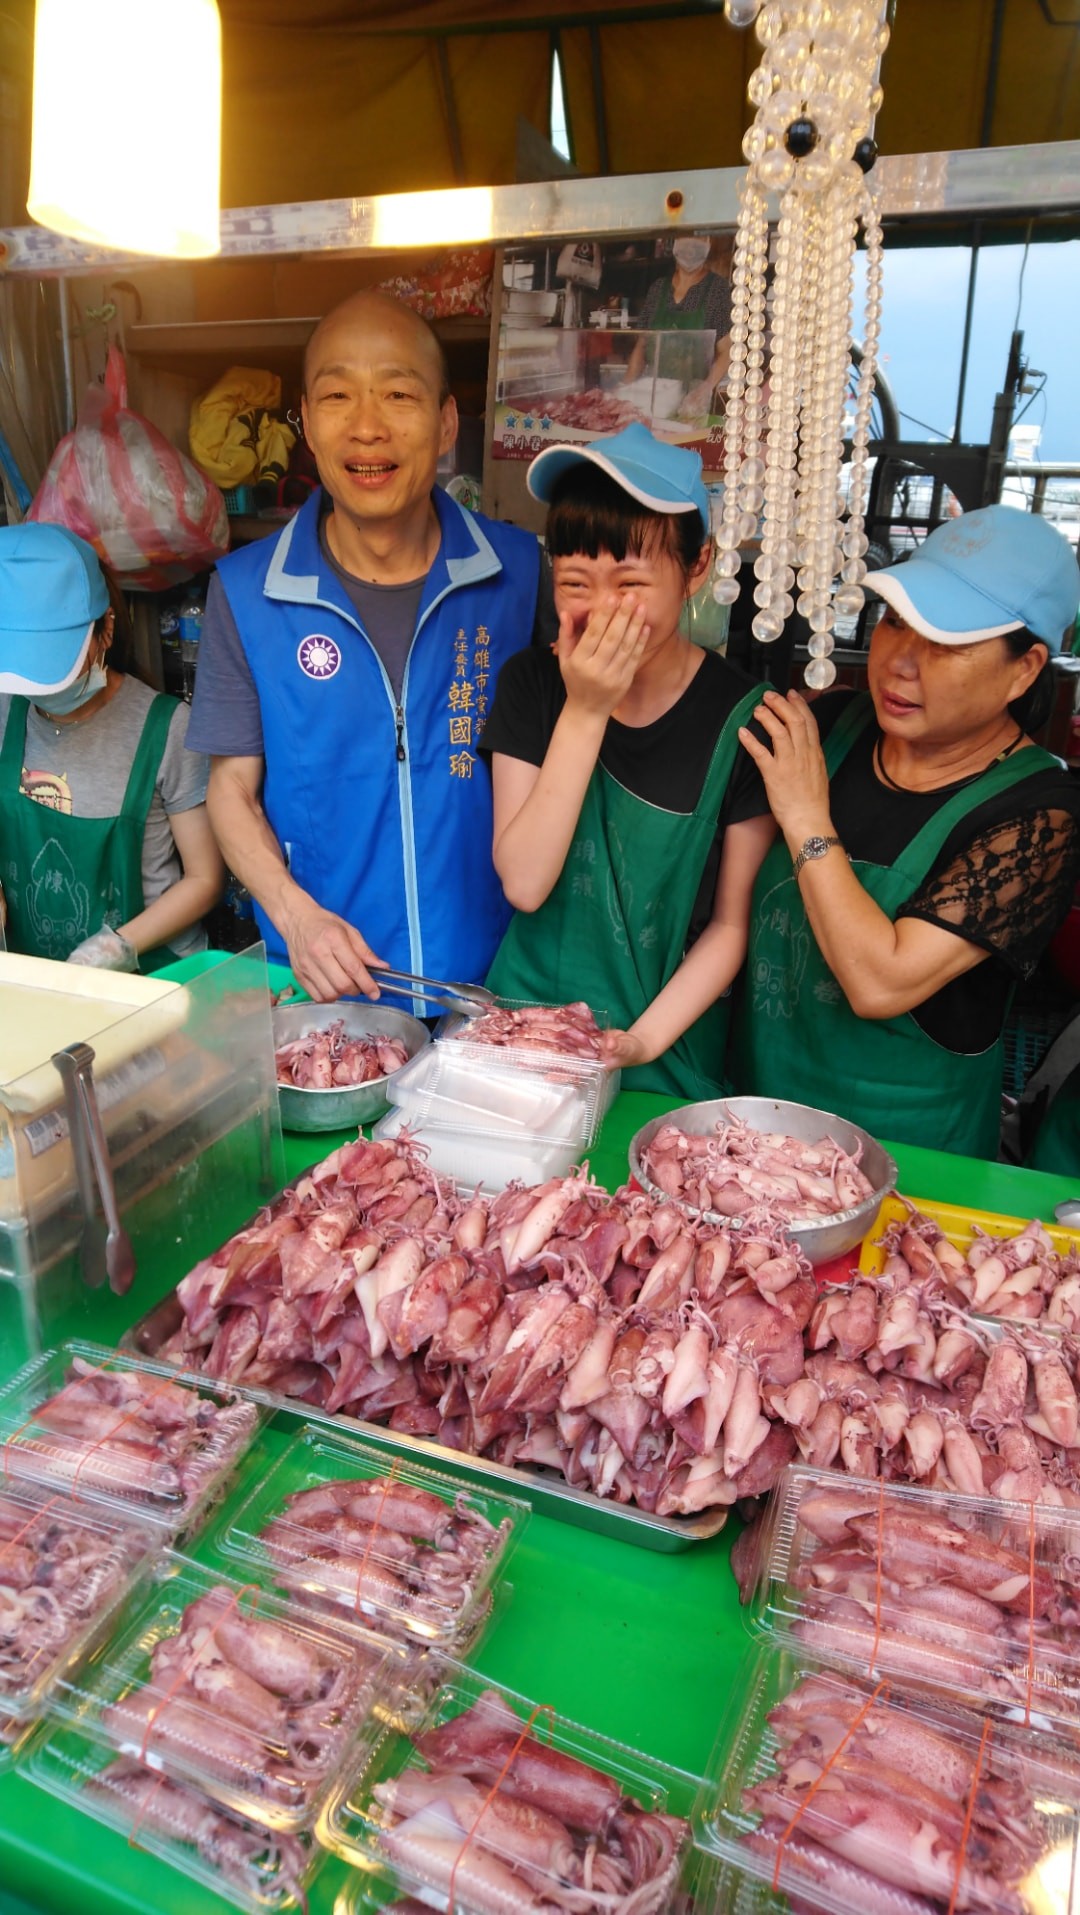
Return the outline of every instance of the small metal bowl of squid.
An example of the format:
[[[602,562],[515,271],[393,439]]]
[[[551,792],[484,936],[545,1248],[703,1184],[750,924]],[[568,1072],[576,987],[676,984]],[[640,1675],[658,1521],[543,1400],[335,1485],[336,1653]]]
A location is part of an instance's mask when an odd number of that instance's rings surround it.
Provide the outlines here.
[[[401,1040],[410,1060],[431,1038],[425,1025],[406,1012],[368,1001],[341,1000],[329,1003],[303,1003],[278,1006],[271,1011],[274,1049],[342,1021],[345,1037],[374,1036]],[[284,1129],[295,1132],[319,1132],[358,1127],[383,1115],[390,1105],[389,1089],[396,1072],[360,1084],[324,1089],[309,1089],[278,1083],[281,1122]]]
[[[673,1125],[692,1135],[712,1134],[723,1121],[738,1120],[763,1133],[781,1133],[815,1145],[829,1138],[848,1154],[858,1154],[860,1168],[873,1187],[873,1193],[856,1206],[823,1218],[792,1222],[789,1230],[813,1265],[827,1263],[855,1248],[870,1231],[882,1202],[896,1187],[897,1163],[869,1133],[834,1113],[801,1104],[759,1097],[733,1097],[690,1104],[671,1111],[643,1126],[632,1139],[629,1154],[630,1171],[644,1189],[662,1200],[674,1202],[707,1222],[738,1224],[738,1220],[713,1211],[698,1211],[694,1206],[659,1189],[643,1167],[643,1157],[663,1126]],[[784,1206],[775,1202],[772,1207],[779,1212]]]

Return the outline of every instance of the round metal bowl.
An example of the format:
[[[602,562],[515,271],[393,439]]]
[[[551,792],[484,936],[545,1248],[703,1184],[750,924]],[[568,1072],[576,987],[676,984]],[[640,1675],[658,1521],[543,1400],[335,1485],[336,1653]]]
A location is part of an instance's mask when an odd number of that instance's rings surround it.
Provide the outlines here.
[[[690,1104],[673,1110],[643,1126],[632,1139],[629,1152],[630,1171],[645,1190],[666,1201],[675,1202],[691,1214],[716,1223],[738,1223],[713,1211],[699,1211],[681,1199],[671,1198],[652,1182],[642,1167],[642,1156],[662,1126],[672,1124],[693,1135],[711,1133],[723,1117],[737,1118],[764,1132],[780,1132],[814,1144],[829,1136],[844,1150],[853,1153],[861,1147],[860,1167],[875,1188],[862,1204],[816,1222],[798,1223],[790,1231],[812,1264],[826,1263],[854,1248],[872,1227],[882,1200],[895,1189],[898,1169],[893,1159],[867,1132],[835,1114],[798,1103],[755,1097],[733,1097]]]
[[[342,1020],[348,1036],[376,1035],[401,1039],[411,1059],[431,1039],[427,1027],[408,1013],[367,1001],[342,1000],[329,1003],[305,1003],[280,1006],[272,1010],[272,1029],[275,1048]],[[296,1132],[320,1132],[361,1126],[381,1116],[389,1106],[388,1088],[395,1072],[359,1085],[326,1089],[306,1089],[278,1084],[282,1128]]]

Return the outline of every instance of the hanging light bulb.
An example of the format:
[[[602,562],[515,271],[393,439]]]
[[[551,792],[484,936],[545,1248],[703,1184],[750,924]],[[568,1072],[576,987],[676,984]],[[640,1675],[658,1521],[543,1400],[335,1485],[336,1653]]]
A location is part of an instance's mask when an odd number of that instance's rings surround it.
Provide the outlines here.
[[[753,635],[763,643],[777,639],[794,608],[811,626],[806,684],[820,690],[834,682],[833,629],[837,615],[851,616],[863,603],[868,442],[882,303],[881,226],[869,175],[877,155],[872,126],[881,101],[879,63],[889,37],[886,0],[764,0],[755,24],[764,55],[747,91],[757,114],[742,143],[749,165],[742,189],[733,266],[732,342],[725,431],[725,498],[717,545],[713,597],[726,604],[738,598],[739,547],[763,525],[755,572]],[[862,356],[846,502],[838,487],[852,335],[853,262],[858,224],[862,224],[868,261]],[[779,194],[766,399],[766,278],[770,241],[768,195]]]
[[[85,243],[119,250],[178,257],[207,256],[219,252],[221,85],[220,21],[215,0],[36,0],[31,169],[28,213],[39,223]],[[183,105],[178,118],[162,113],[165,97]]]

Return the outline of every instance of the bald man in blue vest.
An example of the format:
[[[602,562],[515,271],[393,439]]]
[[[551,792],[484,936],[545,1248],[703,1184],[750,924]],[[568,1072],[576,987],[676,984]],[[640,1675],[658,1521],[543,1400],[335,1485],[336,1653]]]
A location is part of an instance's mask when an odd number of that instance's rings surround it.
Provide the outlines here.
[[[243,548],[222,561],[208,596],[188,745],[213,757],[207,801],[210,819],[229,867],[251,893],[270,956],[287,959],[300,984],[317,1000],[377,992],[372,963],[449,979],[482,980],[509,918],[493,864],[490,774],[477,749],[501,662],[530,641],[555,638],[534,536],[465,511],[434,484],[438,460],[455,442],[458,418],[438,340],[423,319],[384,295],[363,292],[338,307],[316,329],[305,356],[303,423],[323,483],[280,535]]]

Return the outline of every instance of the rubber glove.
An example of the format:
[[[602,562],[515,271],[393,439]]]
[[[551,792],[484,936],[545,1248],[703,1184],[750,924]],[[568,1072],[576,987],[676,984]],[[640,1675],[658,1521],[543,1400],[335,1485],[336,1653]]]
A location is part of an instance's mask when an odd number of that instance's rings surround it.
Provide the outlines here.
[[[69,955],[66,962],[121,972],[135,972],[138,966],[138,955],[134,947],[117,930],[104,926],[95,933],[81,942]]]

